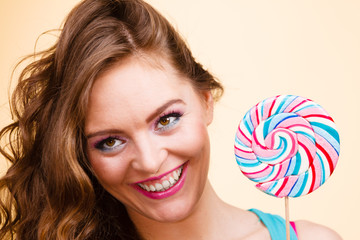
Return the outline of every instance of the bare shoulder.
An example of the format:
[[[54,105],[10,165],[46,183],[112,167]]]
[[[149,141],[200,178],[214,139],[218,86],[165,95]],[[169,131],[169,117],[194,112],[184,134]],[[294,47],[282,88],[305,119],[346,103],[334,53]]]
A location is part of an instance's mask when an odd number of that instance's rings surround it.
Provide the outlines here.
[[[330,240],[342,240],[341,236],[338,233],[331,229],[325,226],[308,221],[302,220],[300,220],[295,222],[297,231],[298,232],[299,240],[325,239]]]

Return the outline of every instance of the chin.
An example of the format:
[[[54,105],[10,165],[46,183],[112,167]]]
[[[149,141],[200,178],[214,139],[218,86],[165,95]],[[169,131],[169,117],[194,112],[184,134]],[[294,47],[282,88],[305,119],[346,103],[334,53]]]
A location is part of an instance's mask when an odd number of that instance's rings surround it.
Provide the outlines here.
[[[188,202],[184,203],[183,201],[182,203],[176,204],[172,204],[171,207],[166,207],[161,209],[157,209],[154,213],[153,220],[160,222],[169,223],[181,222],[182,221],[186,219],[191,215],[194,210],[194,205],[196,204],[191,204]]]
[[[203,189],[195,188],[189,184],[189,185],[185,184],[185,190],[188,186],[191,190],[189,191],[182,191],[178,193],[178,195],[172,197],[172,199],[168,199],[165,201],[159,201],[155,200],[152,204],[147,206],[143,205],[143,208],[129,209],[129,213],[132,218],[143,218],[150,219],[157,222],[164,223],[174,223],[183,221],[190,217],[195,211],[197,207],[201,197]]]

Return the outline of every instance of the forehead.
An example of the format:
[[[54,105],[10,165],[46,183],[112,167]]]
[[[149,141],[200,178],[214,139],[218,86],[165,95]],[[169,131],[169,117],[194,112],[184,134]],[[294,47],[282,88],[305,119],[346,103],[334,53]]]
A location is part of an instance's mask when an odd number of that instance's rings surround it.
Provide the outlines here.
[[[104,99],[111,97],[115,100],[119,101],[122,99],[130,102],[142,99],[157,97],[159,98],[174,94],[178,90],[182,87],[188,87],[191,85],[190,80],[178,73],[167,61],[162,58],[136,57],[133,56],[115,64],[99,75],[99,76],[95,81],[90,96],[90,101],[96,99]]]
[[[182,101],[190,103],[196,99],[197,95],[190,82],[190,80],[177,73],[173,67],[165,61],[160,59],[151,63],[141,58],[131,57],[125,61],[114,65],[102,73],[94,82],[89,98],[89,104],[87,108],[86,121],[86,125],[94,126],[100,122],[104,122],[111,118],[113,122],[117,121],[136,120],[141,118],[138,116],[148,115],[152,111],[168,101],[175,99],[181,99]]]

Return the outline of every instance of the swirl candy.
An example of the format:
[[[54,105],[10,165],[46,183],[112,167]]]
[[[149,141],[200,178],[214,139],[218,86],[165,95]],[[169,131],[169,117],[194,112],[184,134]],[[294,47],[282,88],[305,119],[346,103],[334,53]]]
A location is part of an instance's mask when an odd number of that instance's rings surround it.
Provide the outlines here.
[[[309,193],[315,190],[323,184],[333,172],[338,160],[340,147],[339,136],[332,118],[319,105],[308,99],[292,95],[281,95],[263,100],[248,111],[238,127],[235,142],[235,152],[236,160],[243,174],[251,180],[257,182],[256,187],[268,194],[278,197],[298,197]]]

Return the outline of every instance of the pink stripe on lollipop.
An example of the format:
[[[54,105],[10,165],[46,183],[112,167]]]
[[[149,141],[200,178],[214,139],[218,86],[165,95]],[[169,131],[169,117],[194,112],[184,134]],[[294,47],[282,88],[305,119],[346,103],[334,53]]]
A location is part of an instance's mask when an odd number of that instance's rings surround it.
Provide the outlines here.
[[[332,119],[319,105],[308,99],[291,95],[279,95],[265,100],[252,107],[239,125],[236,135],[235,150],[237,161],[242,172],[251,180],[258,182],[257,187],[268,194],[278,197],[290,196],[297,197],[310,193],[320,187],[333,172],[338,160],[340,148],[339,137]],[[251,133],[245,126],[250,126],[254,128]]]

